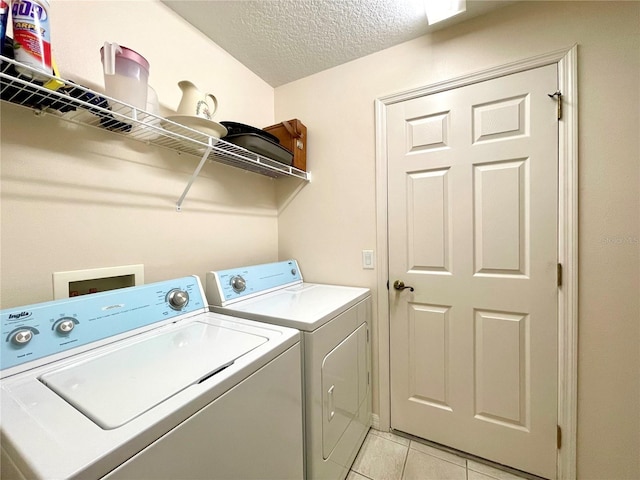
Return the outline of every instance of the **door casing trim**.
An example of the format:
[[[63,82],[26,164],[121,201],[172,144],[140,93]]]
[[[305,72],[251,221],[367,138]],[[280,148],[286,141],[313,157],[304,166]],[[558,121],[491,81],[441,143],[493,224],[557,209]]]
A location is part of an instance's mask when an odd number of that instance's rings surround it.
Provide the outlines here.
[[[563,480],[576,480],[577,408],[578,311],[578,118],[577,45],[574,46],[415,89],[375,99],[376,167],[376,202],[378,267],[377,276],[377,299],[378,393],[379,407],[378,418],[380,430],[389,431],[391,427],[390,382],[390,339],[388,281],[387,156],[386,127],[386,107],[393,104],[552,64],[557,64],[559,84],[563,102],[563,116],[559,122],[558,153],[559,170],[558,213],[558,260],[563,266],[563,284],[558,290],[558,424],[562,431],[562,447],[557,452],[557,478]]]

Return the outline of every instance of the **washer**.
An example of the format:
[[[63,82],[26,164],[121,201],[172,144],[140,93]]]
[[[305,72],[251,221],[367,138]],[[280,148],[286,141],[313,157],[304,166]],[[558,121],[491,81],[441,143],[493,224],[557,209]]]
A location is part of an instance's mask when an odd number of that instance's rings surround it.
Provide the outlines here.
[[[345,479],[370,426],[371,410],[370,365],[370,338],[371,298],[369,289],[343,286],[305,283],[295,260],[280,262],[206,273],[207,298],[213,311],[301,330],[303,334],[303,362],[305,409],[305,470],[307,479]]]
[[[2,335],[1,350],[1,478],[142,479],[300,479],[304,477],[303,429],[300,334],[297,330],[234,318],[210,312],[198,277],[189,277],[0,311]]]

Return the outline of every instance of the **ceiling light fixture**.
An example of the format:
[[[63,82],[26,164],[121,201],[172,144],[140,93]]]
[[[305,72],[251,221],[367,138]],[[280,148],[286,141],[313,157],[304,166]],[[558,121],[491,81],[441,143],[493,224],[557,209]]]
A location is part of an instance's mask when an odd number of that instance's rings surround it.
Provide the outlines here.
[[[466,0],[425,0],[425,7],[428,23],[431,25],[464,12],[466,9]]]

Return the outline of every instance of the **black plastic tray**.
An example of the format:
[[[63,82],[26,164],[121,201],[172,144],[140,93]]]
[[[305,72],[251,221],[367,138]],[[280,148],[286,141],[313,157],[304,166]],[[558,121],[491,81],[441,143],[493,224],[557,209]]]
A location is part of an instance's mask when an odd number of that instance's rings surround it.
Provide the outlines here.
[[[293,153],[281,146],[269,140],[261,135],[253,133],[247,133],[243,134],[234,134],[225,136],[224,140],[239,146],[247,150],[287,165],[291,166],[293,162]]]
[[[281,141],[274,135],[261,129],[248,125],[236,122],[226,121],[219,122],[229,131],[227,135],[250,134],[256,134],[265,138],[277,144]]]

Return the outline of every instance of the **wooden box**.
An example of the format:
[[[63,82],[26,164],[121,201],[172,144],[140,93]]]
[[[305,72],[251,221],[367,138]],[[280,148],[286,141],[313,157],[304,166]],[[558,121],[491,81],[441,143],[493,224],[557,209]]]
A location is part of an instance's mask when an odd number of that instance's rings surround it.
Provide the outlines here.
[[[306,171],[307,132],[306,127],[298,118],[282,122],[262,129],[277,137],[280,141],[280,145],[293,153],[293,162],[292,166],[301,170]]]

